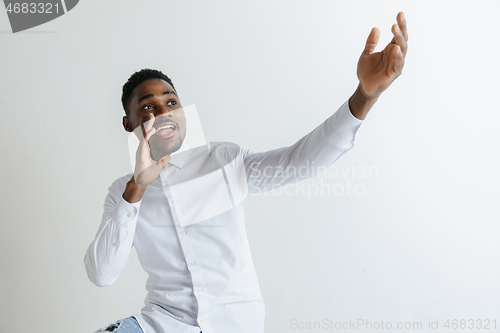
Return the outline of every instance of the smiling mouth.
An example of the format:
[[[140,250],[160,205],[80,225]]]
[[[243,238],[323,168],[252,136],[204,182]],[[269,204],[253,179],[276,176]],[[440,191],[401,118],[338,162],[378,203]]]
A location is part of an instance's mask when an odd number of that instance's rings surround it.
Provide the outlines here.
[[[167,123],[169,124],[165,124],[157,128],[155,134],[162,138],[168,138],[172,137],[176,128],[176,126],[172,123]]]

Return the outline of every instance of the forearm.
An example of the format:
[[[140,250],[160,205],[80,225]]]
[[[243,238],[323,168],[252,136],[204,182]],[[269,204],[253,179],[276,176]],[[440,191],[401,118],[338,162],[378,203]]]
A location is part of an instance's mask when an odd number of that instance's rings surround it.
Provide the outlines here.
[[[352,113],[357,119],[364,120],[369,112],[373,105],[377,102],[378,98],[368,98],[363,92],[359,84],[356,90],[349,100],[349,107]]]
[[[111,220],[104,222],[103,227],[99,230],[98,234],[87,250],[84,260],[85,267],[89,278],[94,284],[101,287],[110,285],[114,283],[127,263],[133,241],[133,234]]]
[[[356,133],[360,126],[362,121],[354,116],[350,110],[348,100],[337,111],[311,132],[289,147],[284,147],[265,152],[256,152],[245,148],[243,153],[249,188],[249,192],[260,192],[269,190],[273,186],[283,186],[307,178],[314,177],[327,168],[346,152],[353,147]]]
[[[93,283],[99,286],[104,286],[112,284],[119,275],[126,263],[132,246],[141,202],[131,203],[122,198],[122,193],[127,192],[126,187],[126,179],[121,179],[113,183],[109,189],[105,200],[102,221],[98,231],[93,241],[90,245],[86,253],[84,261],[86,270],[89,278]]]

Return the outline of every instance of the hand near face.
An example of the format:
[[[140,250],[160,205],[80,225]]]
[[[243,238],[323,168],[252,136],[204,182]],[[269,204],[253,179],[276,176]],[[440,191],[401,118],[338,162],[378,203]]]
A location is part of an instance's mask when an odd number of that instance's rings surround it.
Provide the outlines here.
[[[140,188],[145,188],[158,177],[160,172],[168,163],[171,159],[171,156],[167,155],[161,158],[157,163],[152,159],[149,143],[150,138],[155,134],[156,130],[153,126],[155,118],[150,112],[149,116],[149,120],[144,123],[134,131],[142,131],[142,135],[136,155],[136,163],[134,173],[135,182]]]
[[[375,99],[379,97],[381,93],[387,89],[392,83],[402,72],[407,51],[408,34],[404,15],[401,11],[397,17],[397,24],[393,25],[392,30],[394,37],[390,43],[380,52],[373,52],[378,43],[381,31],[377,28],[373,28],[366,42],[365,48],[358,62],[357,74],[362,92],[368,99]]]

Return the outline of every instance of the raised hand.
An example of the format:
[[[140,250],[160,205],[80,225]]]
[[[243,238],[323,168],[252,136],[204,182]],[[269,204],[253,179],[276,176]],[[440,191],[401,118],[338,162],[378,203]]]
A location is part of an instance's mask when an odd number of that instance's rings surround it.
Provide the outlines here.
[[[140,139],[140,143],[136,155],[136,163],[134,173],[134,179],[136,184],[141,188],[145,188],[158,177],[160,172],[168,163],[172,157],[168,155],[163,157],[156,163],[151,157],[149,142],[150,137],[155,134],[156,130],[153,126],[155,118],[150,112],[149,119],[139,127],[134,130],[134,132]]]
[[[407,51],[407,46],[408,36],[406,22],[403,12],[399,12],[397,16],[397,24],[392,25],[392,31],[394,36],[391,42],[380,52],[374,52],[379,40],[380,34],[380,30],[376,27],[371,30],[366,42],[365,48],[358,62],[357,75],[360,82],[359,87],[363,95],[368,99],[375,99],[379,97],[381,93],[387,89],[392,83],[402,72]]]

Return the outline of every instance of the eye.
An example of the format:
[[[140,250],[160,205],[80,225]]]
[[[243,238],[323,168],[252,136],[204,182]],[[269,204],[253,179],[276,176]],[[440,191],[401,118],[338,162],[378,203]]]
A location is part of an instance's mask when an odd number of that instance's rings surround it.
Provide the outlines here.
[[[172,100],[168,102],[167,105],[176,105],[177,104],[175,100]]]
[[[146,110],[151,110],[153,108],[152,105],[148,104],[146,105],[141,109]]]

